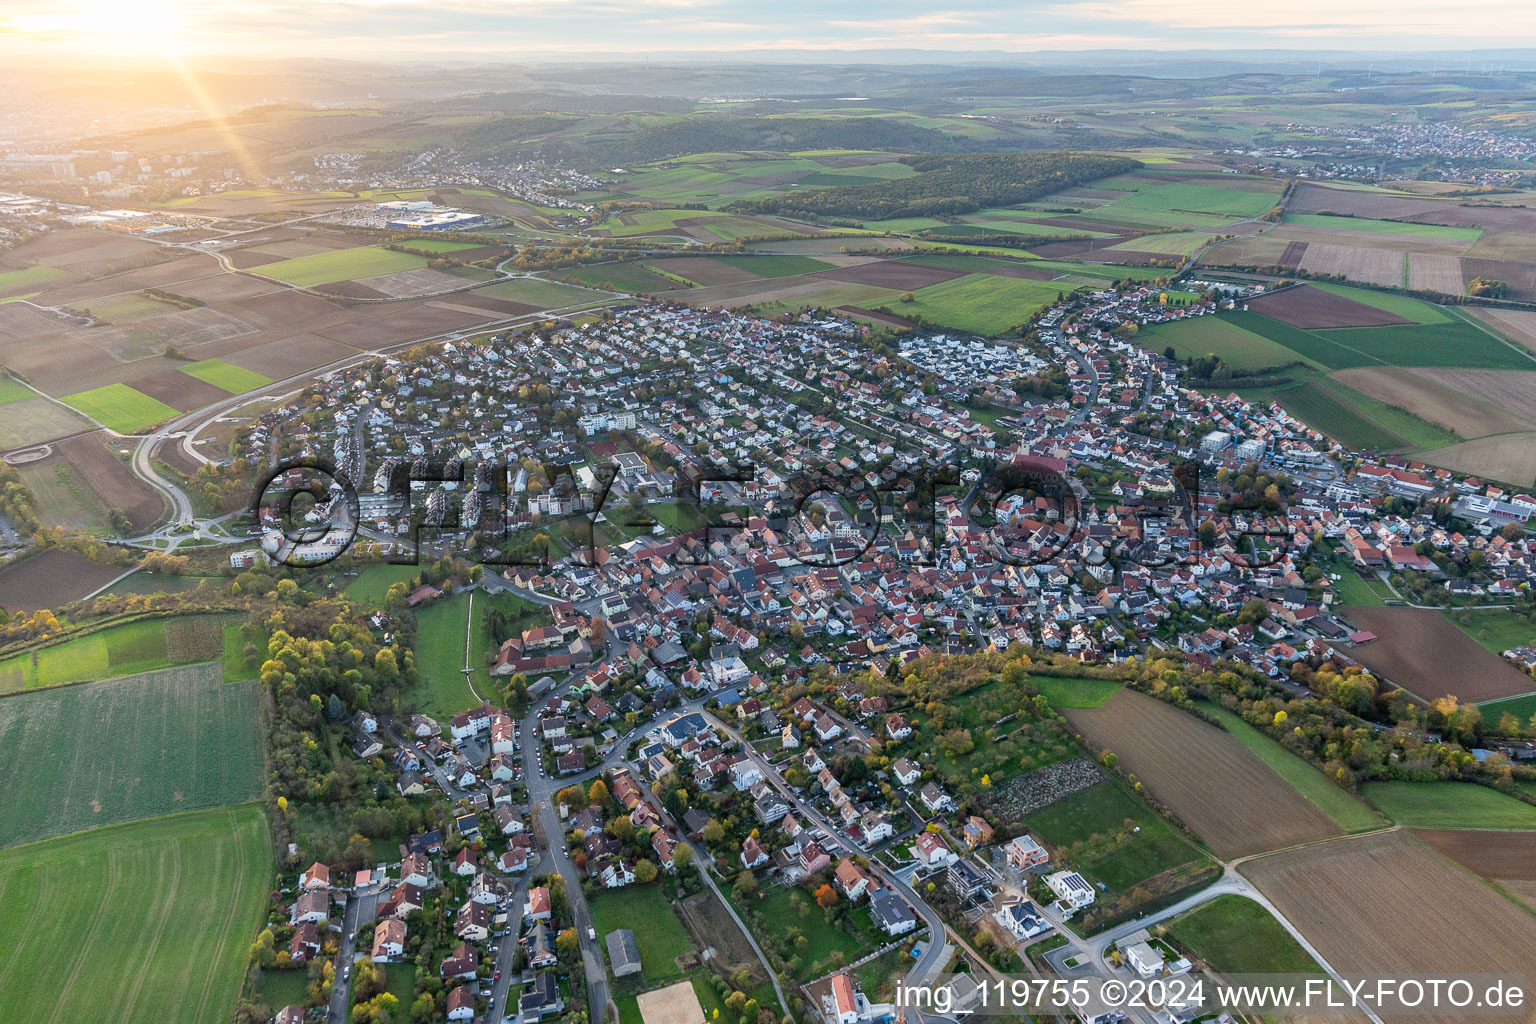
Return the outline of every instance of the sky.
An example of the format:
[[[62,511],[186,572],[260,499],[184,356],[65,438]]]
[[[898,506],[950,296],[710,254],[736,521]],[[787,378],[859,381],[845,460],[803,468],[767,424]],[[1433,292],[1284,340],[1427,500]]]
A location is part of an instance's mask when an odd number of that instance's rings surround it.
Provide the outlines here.
[[[832,0],[437,0],[85,0],[0,0],[0,50],[31,55],[318,57],[363,59],[412,55],[518,59],[574,53],[694,52],[704,55],[750,50],[841,50],[916,49],[959,51],[1258,49],[1435,51],[1536,46],[1536,7],[1527,0],[1286,0],[1282,3],[1235,3],[1230,0],[956,0],[954,10],[915,0],[856,2]]]

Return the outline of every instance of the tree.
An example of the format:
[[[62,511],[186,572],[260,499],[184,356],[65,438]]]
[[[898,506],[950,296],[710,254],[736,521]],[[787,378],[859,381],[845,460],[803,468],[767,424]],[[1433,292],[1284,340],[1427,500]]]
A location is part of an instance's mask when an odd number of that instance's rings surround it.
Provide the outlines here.
[[[756,877],[751,870],[743,870],[736,878],[733,884],[733,894],[739,900],[745,900],[757,892],[758,884]]]
[[[824,883],[816,890],[815,897],[817,904],[825,909],[829,909],[835,906],[838,901],[838,892],[829,884]]]
[[[672,856],[672,864],[678,871],[685,870],[691,866],[694,860],[694,851],[692,847],[680,843],[674,850]]]
[[[587,794],[578,784],[562,788],[556,795],[556,802],[565,804],[569,809],[578,811],[586,808],[588,801]]]
[[[636,881],[640,884],[649,884],[657,879],[658,867],[650,859],[642,859],[635,864],[635,873]]]
[[[596,779],[591,785],[588,791],[588,800],[591,805],[600,806],[606,803],[609,799],[610,795],[605,783],[600,779]]]
[[[556,949],[559,956],[570,959],[574,958],[579,952],[579,941],[576,931],[572,928],[567,928],[558,933],[556,940]]]
[[[725,833],[722,825],[718,820],[711,818],[706,824],[702,830],[701,835],[705,842],[712,845],[720,843],[724,838]]]
[[[628,844],[634,839],[635,830],[631,818],[627,815],[616,818],[609,826],[609,831],[623,843]]]

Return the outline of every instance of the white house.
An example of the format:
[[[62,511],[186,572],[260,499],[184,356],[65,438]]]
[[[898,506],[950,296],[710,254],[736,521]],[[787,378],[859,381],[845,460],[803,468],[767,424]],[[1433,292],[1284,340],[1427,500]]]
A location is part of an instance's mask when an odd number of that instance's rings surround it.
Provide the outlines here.
[[[1095,890],[1078,872],[1064,870],[1053,873],[1045,878],[1046,884],[1056,896],[1060,905],[1069,910],[1073,911],[1092,904],[1095,899]]]

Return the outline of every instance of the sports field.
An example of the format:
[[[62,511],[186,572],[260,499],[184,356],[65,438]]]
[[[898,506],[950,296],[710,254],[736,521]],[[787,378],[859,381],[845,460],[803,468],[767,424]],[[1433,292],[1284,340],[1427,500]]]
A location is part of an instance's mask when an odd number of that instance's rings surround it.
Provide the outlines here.
[[[226,1024],[230,1021],[246,967],[249,947],[263,919],[274,867],[266,818],[260,807],[246,806],[176,816],[103,829],[0,852],[0,947],[10,954],[0,960],[0,1020],[58,1024],[89,1020]]]
[[[262,763],[261,720],[256,683],[224,684],[218,663],[168,669],[109,681],[16,695],[0,700],[0,805],[8,809],[0,819],[0,847],[33,842],[95,827],[162,815],[245,802],[260,795]]]
[[[301,287],[310,287],[341,281],[418,269],[427,265],[428,259],[417,255],[370,246],[362,246],[294,258],[264,265],[254,269],[255,273]]]
[[[119,433],[135,433],[178,415],[177,410],[122,383],[115,383],[64,397],[63,402]]]
[[[181,372],[218,387],[232,394],[240,394],[260,388],[271,383],[271,379],[255,372],[235,366],[217,358],[212,358],[181,367]]]
[[[223,628],[227,619],[216,614],[132,621],[49,646],[31,648],[0,660],[0,693],[83,681],[98,680],[196,662],[220,659],[223,649]]]

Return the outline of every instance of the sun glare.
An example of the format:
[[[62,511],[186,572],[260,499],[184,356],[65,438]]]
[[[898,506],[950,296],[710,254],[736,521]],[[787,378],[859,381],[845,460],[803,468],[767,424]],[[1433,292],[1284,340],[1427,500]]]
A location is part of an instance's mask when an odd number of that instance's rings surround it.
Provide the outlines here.
[[[179,27],[172,0],[78,0],[59,4],[49,12],[13,18],[13,27],[21,31],[51,35],[68,45],[108,43],[112,40],[132,39],[134,45],[170,50],[173,35]]]

